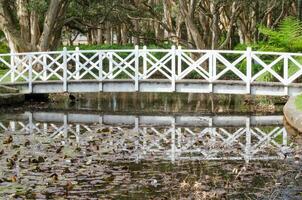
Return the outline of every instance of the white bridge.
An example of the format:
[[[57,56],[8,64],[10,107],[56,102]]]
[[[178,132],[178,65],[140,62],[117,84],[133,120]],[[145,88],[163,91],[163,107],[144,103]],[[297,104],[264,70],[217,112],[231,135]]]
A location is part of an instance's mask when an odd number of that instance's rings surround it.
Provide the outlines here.
[[[19,88],[22,93],[49,93],[72,92],[168,92],[246,94],[261,95],[294,95],[302,91],[302,54],[296,53],[256,52],[249,48],[245,51],[196,50],[185,50],[174,46],[170,49],[149,49],[145,47],[140,49],[136,45],[135,49],[127,50],[77,50],[67,51],[65,47],[63,51],[4,54],[0,55],[0,70],[3,74],[0,78],[0,84],[13,86]]]
[[[291,146],[286,130],[283,125],[283,116],[274,115],[270,116],[153,116],[115,115],[106,115],[77,113],[25,112],[27,113],[6,117],[1,114],[0,128],[0,132],[11,132],[18,135],[17,139],[23,136],[28,138],[40,136],[50,138],[61,142],[65,145],[71,144],[88,145],[90,140],[101,141],[98,145],[101,152],[108,152],[101,156],[105,159],[111,160],[113,155],[115,158],[140,160],[149,159],[167,159],[173,162],[177,160],[244,160],[247,162],[251,160],[260,160],[283,159],[285,152],[290,152]]]

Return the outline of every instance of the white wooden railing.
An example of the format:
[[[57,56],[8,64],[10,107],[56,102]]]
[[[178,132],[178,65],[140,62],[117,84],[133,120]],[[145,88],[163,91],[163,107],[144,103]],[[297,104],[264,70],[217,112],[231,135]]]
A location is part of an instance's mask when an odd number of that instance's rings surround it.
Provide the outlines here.
[[[175,91],[175,82],[185,80],[202,80],[211,84],[217,81],[223,80],[234,81],[240,81],[246,85],[246,93],[249,93],[251,84],[259,82],[269,82],[283,85],[286,89],[289,85],[299,82],[302,77],[302,54],[296,53],[256,52],[249,48],[245,51],[201,50],[186,50],[174,46],[170,49],[148,49],[144,46],[141,50],[137,45],[135,49],[127,50],[79,50],[79,47],[75,50],[69,51],[65,48],[61,51],[7,54],[0,54],[0,68],[5,72],[0,78],[0,84],[24,82],[27,83],[30,91],[34,82],[43,82],[58,81],[62,82],[64,90],[67,91],[67,86],[69,81],[93,80],[101,82],[108,80],[125,79],[135,81],[135,89],[139,91],[139,82],[144,80],[161,79],[169,81],[171,84],[172,91]]]

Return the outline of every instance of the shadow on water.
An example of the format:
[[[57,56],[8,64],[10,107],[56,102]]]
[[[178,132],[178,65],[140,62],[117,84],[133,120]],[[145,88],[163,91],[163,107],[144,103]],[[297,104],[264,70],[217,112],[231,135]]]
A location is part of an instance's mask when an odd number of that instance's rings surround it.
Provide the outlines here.
[[[124,94],[111,95],[107,94],[102,96],[82,96],[70,106],[68,100],[54,98],[52,103],[41,104],[18,109],[13,115],[8,112],[0,116],[0,141],[2,145],[0,149],[1,158],[0,193],[1,198],[54,199],[58,198],[81,199],[89,198],[102,199],[238,199],[301,199],[302,186],[301,169],[301,150],[300,146],[301,136],[284,125],[281,111],[276,104],[273,111],[261,112],[255,108],[255,103],[263,102],[263,108],[270,99],[262,100],[239,97],[221,98],[217,101],[210,100],[209,96],[180,95],[167,97],[156,94],[132,97]]]

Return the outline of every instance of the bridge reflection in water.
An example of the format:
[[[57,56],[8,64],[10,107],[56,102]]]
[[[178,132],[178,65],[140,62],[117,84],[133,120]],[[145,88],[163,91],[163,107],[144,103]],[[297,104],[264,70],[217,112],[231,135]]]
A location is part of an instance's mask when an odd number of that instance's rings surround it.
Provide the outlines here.
[[[95,139],[98,143],[100,152],[104,153],[104,159],[111,159],[113,155],[118,159],[132,159],[137,161],[142,160],[155,159],[170,160],[174,162],[178,160],[243,160],[246,162],[253,160],[266,160],[283,159],[285,155],[291,152],[291,145],[287,137],[287,132],[283,124],[283,116],[273,115],[275,116],[145,116],[123,115],[109,115],[87,114],[38,112],[32,113],[27,111],[23,114],[13,116],[9,115],[4,117],[0,124],[1,131],[9,131],[21,134],[39,135],[62,141],[64,145],[76,144],[79,145],[88,145],[89,140]]]

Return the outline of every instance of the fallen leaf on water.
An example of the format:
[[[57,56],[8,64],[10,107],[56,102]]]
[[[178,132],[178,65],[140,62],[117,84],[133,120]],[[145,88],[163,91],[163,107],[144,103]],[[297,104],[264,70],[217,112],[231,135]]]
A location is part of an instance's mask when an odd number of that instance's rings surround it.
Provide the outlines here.
[[[180,188],[185,189],[189,188],[190,185],[188,185],[190,184],[185,181],[184,180],[181,184],[180,182]]]
[[[49,177],[51,177],[53,181],[57,181],[58,179],[58,175],[55,173],[54,173]]]
[[[7,158],[6,162],[7,160],[7,166],[9,167],[13,167],[15,165],[15,161],[9,158]]]
[[[9,143],[13,142],[13,137],[10,135],[8,136],[4,139],[3,144],[11,144]]]
[[[67,167],[65,167],[63,172],[66,173],[71,173],[70,169]]]
[[[297,179],[301,177],[301,172],[299,172],[295,177],[295,179]]]
[[[69,191],[73,189],[73,185],[71,181],[67,181],[67,183],[65,187],[66,191]]]
[[[27,138],[24,144],[24,146],[29,146],[30,144],[30,142]]]
[[[196,190],[201,189],[202,185],[201,183],[196,181],[193,186],[194,189]]]
[[[56,151],[56,153],[60,153],[62,151],[63,147],[64,146],[60,146]]]
[[[16,182],[17,181],[17,177],[16,176],[12,176],[11,178],[11,182]]]
[[[86,165],[90,165],[92,163],[92,159],[89,159],[86,163]]]

